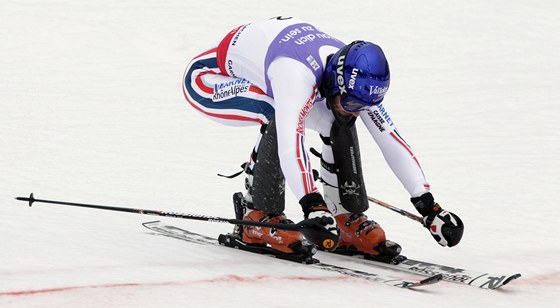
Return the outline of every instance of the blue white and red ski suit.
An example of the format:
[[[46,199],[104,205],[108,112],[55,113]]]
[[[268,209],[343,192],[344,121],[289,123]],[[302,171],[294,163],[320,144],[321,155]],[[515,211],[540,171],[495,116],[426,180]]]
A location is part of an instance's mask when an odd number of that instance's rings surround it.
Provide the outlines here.
[[[305,128],[312,129],[325,137],[329,136],[334,117],[325,100],[318,95],[318,88],[321,82],[328,55],[333,54],[346,44],[319,30],[314,26],[297,19],[278,17],[241,26],[229,32],[217,46],[198,55],[187,66],[183,80],[183,92],[188,103],[204,115],[220,123],[233,126],[261,125],[275,117],[280,165],[286,181],[298,200],[310,193],[319,192],[313,181],[312,168],[305,144]],[[359,116],[378,145],[391,169],[412,197],[417,197],[429,191],[429,185],[412,150],[398,133],[392,120],[383,104],[361,111]],[[322,150],[323,159],[331,164],[334,159],[328,146]],[[337,185],[336,176],[322,175],[330,184]]]

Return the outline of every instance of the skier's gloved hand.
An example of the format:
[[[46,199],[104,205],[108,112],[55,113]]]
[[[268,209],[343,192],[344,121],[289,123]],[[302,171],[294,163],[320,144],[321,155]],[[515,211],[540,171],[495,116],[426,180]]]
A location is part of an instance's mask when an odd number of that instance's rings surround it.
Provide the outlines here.
[[[337,225],[334,217],[330,212],[322,196],[318,193],[311,193],[304,196],[299,202],[304,213],[304,218],[307,220],[314,220],[335,236],[328,236],[333,241],[327,243],[318,239],[316,241],[321,243],[314,243],[326,250],[334,250],[338,244],[340,235],[340,231]]]
[[[320,222],[327,230],[336,235],[339,235],[339,230],[337,226],[336,221],[334,217],[330,212],[322,196],[318,193],[311,193],[304,196],[299,202],[302,207],[304,214],[304,219],[314,219]]]
[[[452,247],[458,244],[462,237],[464,229],[463,223],[459,217],[456,214],[443,210],[439,204],[435,202],[432,194],[428,192],[419,197],[411,198],[411,201],[423,218],[424,224],[436,241],[442,246]]]

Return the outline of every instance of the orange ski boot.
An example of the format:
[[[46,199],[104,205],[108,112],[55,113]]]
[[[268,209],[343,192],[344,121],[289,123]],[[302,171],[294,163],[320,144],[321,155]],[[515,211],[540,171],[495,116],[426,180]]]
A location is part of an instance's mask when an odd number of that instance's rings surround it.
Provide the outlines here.
[[[315,252],[314,246],[305,239],[300,232],[283,230],[279,230],[274,228],[262,227],[243,225],[236,225],[234,232],[239,235],[239,239],[244,243],[253,246],[268,247],[283,254],[295,254],[311,257]],[[233,197],[236,215],[237,218],[249,221],[277,224],[294,224],[291,220],[287,219],[283,213],[277,214],[269,214],[259,210],[248,208],[242,193],[236,193]]]
[[[348,213],[335,216],[338,225],[341,231],[340,238],[340,242],[335,252],[350,255],[361,254],[368,259],[384,262],[390,262],[401,253],[401,249],[400,245],[386,239],[385,233],[378,223],[369,219],[364,213],[356,214]]]

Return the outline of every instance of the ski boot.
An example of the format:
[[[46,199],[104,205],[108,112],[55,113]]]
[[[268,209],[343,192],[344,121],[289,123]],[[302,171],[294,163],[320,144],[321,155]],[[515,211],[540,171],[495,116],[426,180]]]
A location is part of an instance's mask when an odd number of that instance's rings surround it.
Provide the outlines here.
[[[341,231],[339,247],[333,252],[346,255],[362,255],[365,259],[388,263],[399,263],[402,261],[400,257],[401,246],[391,241],[387,240],[384,231],[379,224],[371,220],[363,213],[357,214],[341,214],[336,216],[337,223]]]
[[[233,233],[225,235],[220,235],[219,240],[221,244],[232,247],[248,251],[273,255],[279,258],[304,263],[313,263],[318,262],[311,257],[316,251],[316,247],[306,240],[299,232],[282,230],[272,228],[241,225],[235,225]],[[236,219],[250,221],[254,221],[277,224],[294,224],[283,213],[279,214],[268,214],[262,211],[248,208],[247,203],[241,192],[233,194],[233,199],[236,215]]]

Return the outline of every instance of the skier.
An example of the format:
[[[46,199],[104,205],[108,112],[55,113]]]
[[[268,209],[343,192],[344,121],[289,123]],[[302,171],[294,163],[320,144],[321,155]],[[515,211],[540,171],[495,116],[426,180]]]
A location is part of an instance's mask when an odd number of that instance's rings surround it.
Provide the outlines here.
[[[408,192],[414,206],[422,216],[424,225],[440,245],[452,247],[460,242],[464,225],[457,215],[444,210],[435,201],[423,171],[412,150],[397,131],[394,123],[382,102],[389,87],[390,75],[388,63],[380,47],[370,42],[356,41],[346,45],[312,25],[295,18],[282,16],[243,25],[229,32],[216,46],[196,56],[188,65],[183,78],[183,93],[189,104],[208,118],[227,125],[236,126],[261,125],[260,133],[249,160],[244,166],[246,193],[235,193],[233,198],[238,216],[248,220],[282,224],[293,222],[285,216],[285,181],[299,202],[306,219],[320,217],[334,218],[324,227],[341,238],[335,251],[343,253],[361,253],[378,260],[387,261],[400,254],[401,246],[388,240],[382,227],[364,214],[368,207],[355,122],[359,116],[381,150],[387,163]],[[267,245],[282,254],[302,254],[309,251],[299,232],[247,226],[238,226],[236,231],[242,241],[249,245]],[[322,195],[314,181],[314,176],[305,142],[305,128],[318,132],[324,144],[320,154],[321,164],[319,173],[323,188]]]

